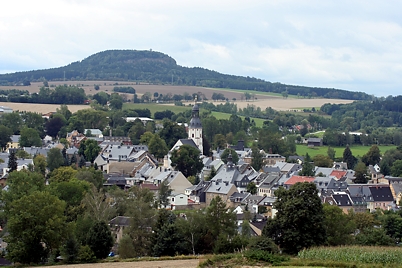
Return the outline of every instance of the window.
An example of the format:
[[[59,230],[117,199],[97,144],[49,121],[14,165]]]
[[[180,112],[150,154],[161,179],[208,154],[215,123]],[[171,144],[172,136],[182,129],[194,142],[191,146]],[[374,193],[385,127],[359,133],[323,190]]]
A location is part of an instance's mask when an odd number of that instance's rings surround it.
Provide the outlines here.
[[[175,198],[173,196],[171,201],[174,202],[175,200],[174,201]]]

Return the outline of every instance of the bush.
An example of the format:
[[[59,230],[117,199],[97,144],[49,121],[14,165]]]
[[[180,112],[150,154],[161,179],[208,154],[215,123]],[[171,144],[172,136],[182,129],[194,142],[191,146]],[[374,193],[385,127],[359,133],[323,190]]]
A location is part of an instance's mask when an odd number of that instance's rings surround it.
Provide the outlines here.
[[[249,246],[249,249],[254,250],[260,250],[272,253],[279,253],[279,251],[278,247],[270,238],[263,236],[256,236],[258,237],[253,237],[251,238],[248,246]]]
[[[260,250],[247,250],[244,254],[245,257],[250,260],[267,262],[272,264],[276,265],[289,259],[290,258],[284,257],[286,256],[277,255],[270,253],[266,251]]]
[[[83,246],[81,246],[79,251],[78,254],[78,259],[80,262],[87,263],[92,263],[96,261],[96,258],[93,252],[89,246],[87,245]]]
[[[118,247],[118,251],[119,257],[123,259],[132,258],[136,257],[135,250],[134,246],[133,245],[131,237],[127,235],[124,235],[120,241]]]

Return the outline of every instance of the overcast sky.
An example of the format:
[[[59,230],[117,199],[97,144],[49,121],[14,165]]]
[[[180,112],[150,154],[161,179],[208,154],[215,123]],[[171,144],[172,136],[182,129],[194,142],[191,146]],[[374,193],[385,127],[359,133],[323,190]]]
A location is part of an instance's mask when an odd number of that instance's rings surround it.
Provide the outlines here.
[[[202,67],[223,73],[260,78],[268,81],[317,87],[330,87],[365,92],[377,96],[400,95],[402,76],[402,2],[389,0],[375,1],[355,1],[249,0],[140,0],[15,0],[2,2],[0,17],[0,73],[51,68],[63,66],[104,50],[117,49],[152,50],[162,52],[174,58],[179,65],[190,67]]]

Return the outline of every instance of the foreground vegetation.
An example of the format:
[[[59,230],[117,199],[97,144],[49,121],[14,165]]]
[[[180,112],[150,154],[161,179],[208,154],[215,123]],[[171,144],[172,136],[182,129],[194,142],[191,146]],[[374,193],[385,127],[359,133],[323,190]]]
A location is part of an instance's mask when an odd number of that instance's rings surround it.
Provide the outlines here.
[[[324,262],[334,262],[358,264],[381,265],[388,265],[394,267],[397,265],[400,267],[402,263],[402,248],[396,247],[376,247],[354,246],[344,246],[342,247],[323,247],[307,249],[303,250],[299,252],[298,257],[303,260],[314,260]]]
[[[200,262],[200,267],[240,267],[246,265],[266,266],[289,267],[359,267],[363,268],[374,267],[402,267],[402,249],[398,247],[383,247],[351,246],[345,246],[341,247],[323,247],[307,249],[300,251],[297,257],[291,257],[284,255],[273,254],[262,251],[246,251],[243,253],[207,256],[200,258],[205,260]]]

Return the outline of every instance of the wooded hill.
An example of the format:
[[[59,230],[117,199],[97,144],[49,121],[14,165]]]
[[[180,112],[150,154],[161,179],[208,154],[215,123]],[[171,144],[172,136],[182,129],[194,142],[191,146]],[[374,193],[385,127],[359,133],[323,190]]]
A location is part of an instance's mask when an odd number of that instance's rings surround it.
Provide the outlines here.
[[[272,83],[261,79],[223,74],[203,68],[197,67],[188,68],[178,65],[174,59],[167,55],[159,52],[149,51],[123,50],[109,50],[94,54],[81,61],[75,62],[63,67],[49,69],[20,72],[0,75],[0,85],[6,85],[25,84],[29,82],[46,80],[51,81],[64,80],[102,80],[133,81],[154,83],[161,84],[166,83],[178,85],[200,86],[218,88],[226,88],[267,92],[281,93],[286,92],[291,95],[299,95],[305,97],[317,97],[358,100],[371,100],[372,96],[362,92],[355,92],[344,90],[328,88],[309,87],[276,83]]]

